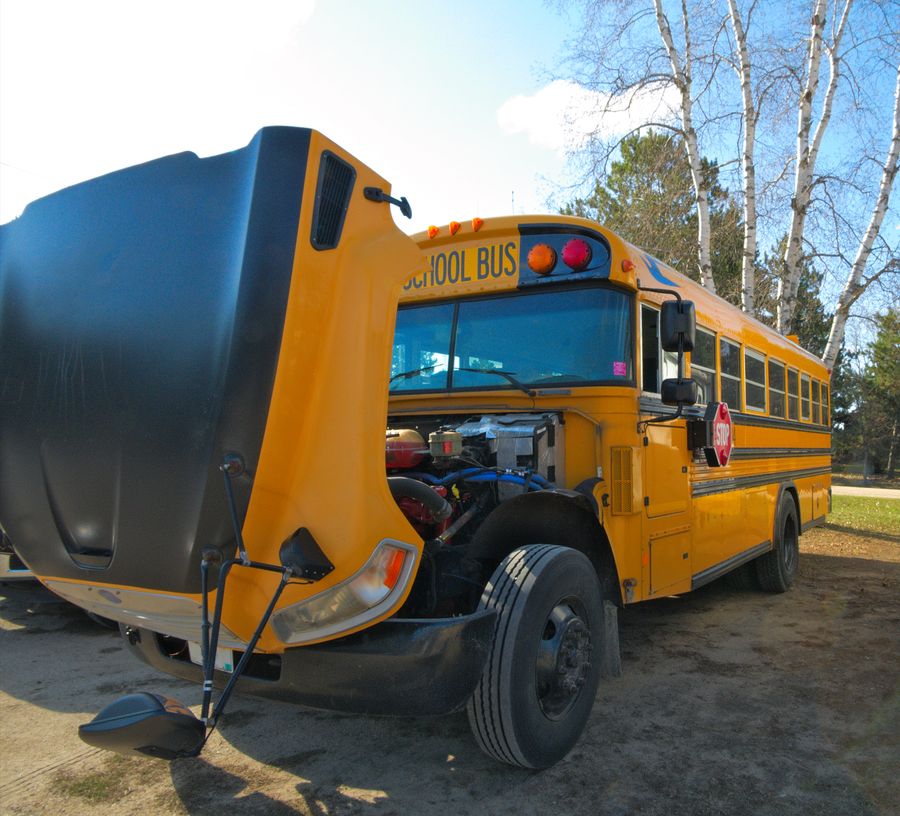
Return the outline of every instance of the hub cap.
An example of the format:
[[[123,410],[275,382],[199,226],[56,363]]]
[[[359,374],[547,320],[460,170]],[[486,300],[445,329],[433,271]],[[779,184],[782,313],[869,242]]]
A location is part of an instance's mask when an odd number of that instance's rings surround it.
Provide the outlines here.
[[[565,599],[557,604],[548,615],[541,637],[536,664],[536,687],[539,704],[546,717],[555,720],[562,718],[576,702],[586,681],[591,664],[591,654],[590,631],[581,614],[581,604],[575,599]]]

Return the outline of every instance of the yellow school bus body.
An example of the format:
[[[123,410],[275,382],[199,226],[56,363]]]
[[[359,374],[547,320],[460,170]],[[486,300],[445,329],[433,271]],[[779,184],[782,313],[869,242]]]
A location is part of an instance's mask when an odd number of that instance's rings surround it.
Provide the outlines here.
[[[637,423],[665,411],[657,395],[644,394],[639,387],[590,386],[540,389],[534,399],[507,387],[489,391],[410,395],[392,394],[390,415],[459,411],[557,411],[566,415],[565,487],[571,488],[596,475],[604,476],[594,489],[601,521],[614,557],[622,602],[628,603],[686,592],[728,572],[733,560],[771,550],[777,505],[784,489],[794,495],[802,530],[822,522],[828,510],[830,491],[830,436],[826,407],[815,425],[809,418],[796,421],[732,405],[735,450],[726,467],[714,468],[697,459],[685,443],[686,419],[651,425],[638,433]],[[603,236],[611,249],[610,283],[636,292],[634,326],[640,326],[642,304],[658,306],[668,298],[663,293],[637,291],[639,285],[672,290],[696,304],[698,328],[716,333],[716,369],[719,373],[719,338],[739,343],[742,375],[745,347],[807,375],[816,383],[828,383],[829,372],[815,356],[596,223],[564,216],[531,216],[461,224],[453,236],[445,226],[433,238],[424,232],[415,237],[429,259],[429,269],[405,284],[400,305],[515,291],[520,277],[511,271],[519,257],[519,226],[551,225],[556,229],[591,230]],[[478,276],[478,249],[494,249],[490,273]],[[642,382],[641,332],[636,330],[636,383]],[[451,253],[465,254],[465,278],[457,263],[445,260]],[[453,275],[434,275],[441,268],[455,270]],[[630,478],[618,481],[623,468]],[[689,377],[691,354],[685,372]]]

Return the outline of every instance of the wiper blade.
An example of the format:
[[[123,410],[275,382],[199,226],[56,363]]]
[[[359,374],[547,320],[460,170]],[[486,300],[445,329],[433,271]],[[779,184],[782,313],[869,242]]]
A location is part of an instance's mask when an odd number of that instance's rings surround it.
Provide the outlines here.
[[[390,378],[389,383],[393,383],[397,380],[404,379],[410,379],[416,376],[435,369],[439,364],[433,364],[431,365],[399,373]]]
[[[503,378],[525,394],[530,397],[535,397],[537,392],[527,386],[515,377],[515,372],[509,372],[501,369],[491,368],[463,367],[452,369],[455,371],[459,371],[490,374],[494,374]]]

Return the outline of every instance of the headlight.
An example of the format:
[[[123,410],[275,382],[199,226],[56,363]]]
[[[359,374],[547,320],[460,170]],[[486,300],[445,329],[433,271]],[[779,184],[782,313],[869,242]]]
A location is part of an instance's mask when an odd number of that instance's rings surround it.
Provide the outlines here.
[[[348,630],[379,616],[389,609],[403,593],[413,574],[418,550],[411,545],[393,540],[385,540],[380,543],[367,563],[355,574],[341,583],[311,598],[276,611],[271,617],[271,626],[277,636],[285,643],[296,644],[315,640]]]

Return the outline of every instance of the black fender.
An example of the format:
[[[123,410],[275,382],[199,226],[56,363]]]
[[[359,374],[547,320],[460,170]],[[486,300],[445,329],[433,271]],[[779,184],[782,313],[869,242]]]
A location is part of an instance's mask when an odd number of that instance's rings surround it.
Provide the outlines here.
[[[486,563],[489,573],[514,549],[532,544],[554,544],[569,547],[585,554],[589,558],[597,573],[604,599],[622,604],[617,570],[611,547],[606,533],[599,521],[590,497],[576,491],[558,489],[538,491],[516,496],[502,503],[489,514],[476,533],[467,549],[467,556]]]

